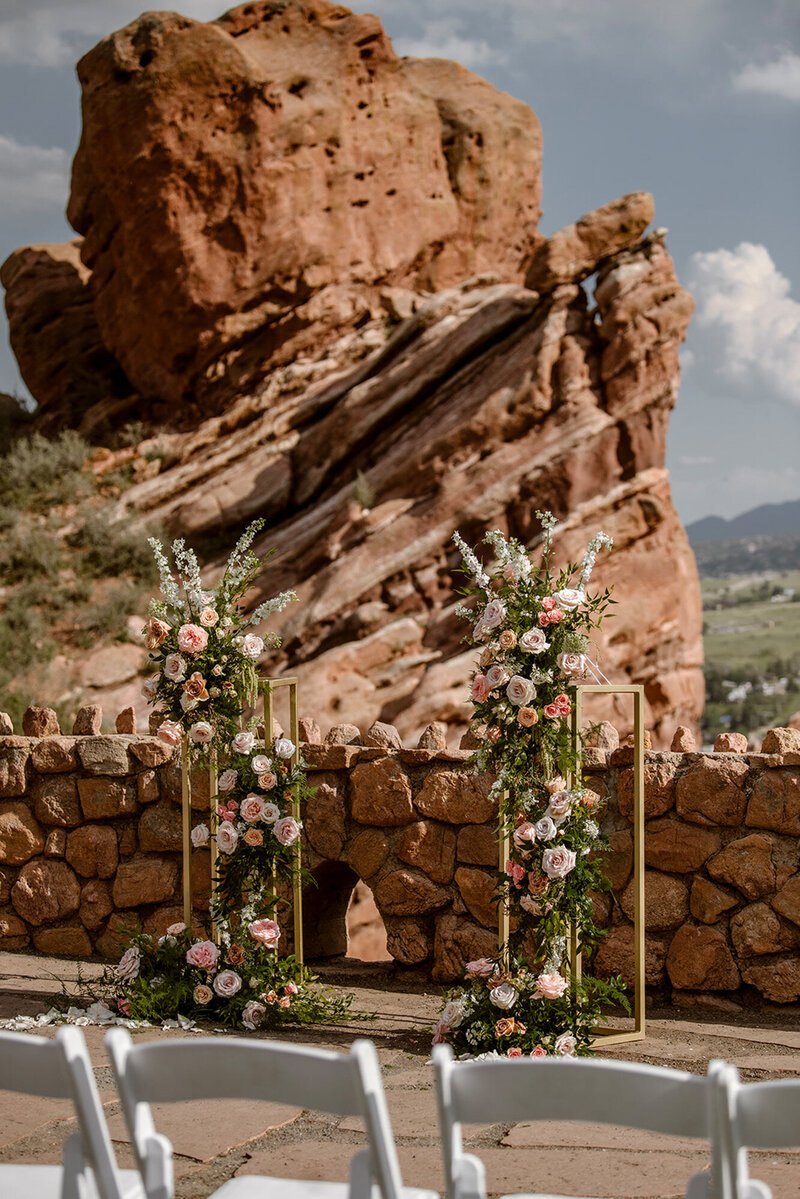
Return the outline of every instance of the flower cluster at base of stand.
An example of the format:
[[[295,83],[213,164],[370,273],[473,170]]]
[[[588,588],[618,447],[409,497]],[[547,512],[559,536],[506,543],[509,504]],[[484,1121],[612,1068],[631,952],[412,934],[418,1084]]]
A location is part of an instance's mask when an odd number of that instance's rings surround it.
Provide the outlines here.
[[[600,796],[581,783],[582,730],[572,729],[576,685],[591,675],[591,638],[613,601],[608,590],[591,595],[587,590],[598,550],[613,543],[602,531],[591,540],[581,563],[567,563],[560,571],[551,570],[553,515],[537,512],[543,528],[540,562],[536,569],[524,545],[493,530],[485,536],[495,561],[485,565],[456,532],[454,539],[471,582],[463,592],[473,603],[458,605],[457,613],[473,625],[468,640],[481,651],[469,690],[473,708],[472,730],[479,746],[473,760],[478,771],[495,776],[491,791],[499,806],[498,837],[509,837],[509,855],[497,877],[500,902],[509,911],[511,932],[505,953],[468,965],[468,985],[452,990],[434,1031],[436,1040],[446,1040],[465,1053],[498,1052],[508,1056],[588,1053],[592,1028],[604,1002],[626,1003],[620,980],[568,977],[567,942],[570,927],[578,929],[578,949],[591,950],[603,933],[595,926],[591,893],[609,889],[597,851],[608,846],[599,828]]]
[[[281,933],[277,922],[265,918],[223,926],[218,943],[191,935],[183,923],[173,924],[159,940],[140,932],[131,932],[130,943],[116,967],[106,968],[100,987],[106,1001],[126,1018],[158,1022],[180,1012],[190,1019],[212,1019],[224,1025],[249,1029],[345,1017],[353,996],[338,995],[316,985],[316,979],[291,956],[279,957],[277,951]]]
[[[265,522],[257,520],[248,527],[232,552],[220,581],[211,589],[204,587],[195,553],[180,538],[172,544],[174,572],[159,540],[149,539],[160,574],[162,599],[151,600],[149,618],[143,632],[151,661],[158,671],[144,683],[144,695],[164,717],[156,732],[167,744],[178,745],[187,737],[196,757],[205,758],[210,750],[231,739],[238,729],[243,701],[254,695],[256,687],[256,665],[266,646],[275,647],[280,641],[272,634],[266,640],[253,631],[253,627],[297,598],[294,592],[285,592],[259,605],[250,615],[244,615],[242,601],[262,567],[249,546]]]

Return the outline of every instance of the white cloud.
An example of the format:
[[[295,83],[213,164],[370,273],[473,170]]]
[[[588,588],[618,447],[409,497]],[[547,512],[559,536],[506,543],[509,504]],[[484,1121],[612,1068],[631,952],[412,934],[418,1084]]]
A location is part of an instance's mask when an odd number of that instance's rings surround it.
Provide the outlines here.
[[[719,374],[750,392],[766,387],[773,395],[800,406],[800,304],[790,296],[790,281],[779,272],[765,246],[744,242],[733,250],[721,249],[711,252],[694,254],[692,258],[693,277],[689,284],[697,303],[695,321],[697,327],[706,331],[702,345],[699,338],[693,340],[698,358],[705,357]]]
[[[715,461],[712,457],[704,456],[688,456],[684,455],[679,458],[680,465],[691,467],[710,465]]]
[[[777,96],[790,101],[800,102],[800,55],[787,51],[773,61],[761,64],[749,63],[732,77],[733,90]]]
[[[50,211],[64,209],[67,200],[69,179],[69,156],[62,147],[44,147],[22,144],[11,138],[0,135],[0,209],[5,215],[25,213],[31,211]]]
[[[491,47],[485,40],[464,38],[453,32],[439,30],[437,26],[450,23],[435,22],[425,32],[424,36],[418,39],[397,38],[392,41],[397,55],[424,58],[432,57],[454,61],[469,69],[503,63],[508,58],[502,50]]]
[[[104,36],[136,19],[148,7],[139,0],[3,0],[0,10],[0,63],[21,64],[50,67],[72,62]],[[228,8],[223,0],[183,0],[176,6],[184,15],[200,20],[213,20]]]
[[[687,347],[684,346],[679,352],[679,356],[681,369],[683,371],[689,370],[695,363],[695,355],[693,351]]]

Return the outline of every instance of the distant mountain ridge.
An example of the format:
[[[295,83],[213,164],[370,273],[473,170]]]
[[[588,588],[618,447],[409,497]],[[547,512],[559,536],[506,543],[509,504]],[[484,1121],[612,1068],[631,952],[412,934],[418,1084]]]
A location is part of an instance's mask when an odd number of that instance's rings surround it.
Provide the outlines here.
[[[708,516],[685,526],[691,546],[710,542],[762,536],[777,536],[800,534],[800,499],[779,504],[763,504],[730,519],[714,516]]]

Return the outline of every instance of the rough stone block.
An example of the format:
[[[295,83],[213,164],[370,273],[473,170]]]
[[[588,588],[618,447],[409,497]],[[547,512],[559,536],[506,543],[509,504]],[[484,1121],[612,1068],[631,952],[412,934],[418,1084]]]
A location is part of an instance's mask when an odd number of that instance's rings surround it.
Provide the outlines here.
[[[78,779],[78,788],[82,810],[87,820],[94,820],[129,815],[137,811],[137,804],[132,784],[108,777]]]
[[[459,829],[456,854],[458,861],[465,864],[484,866],[496,866],[499,859],[499,849],[496,828],[490,823],[480,825],[467,825]]]
[[[357,726],[345,723],[333,726],[325,736],[323,744],[327,746],[342,745],[361,745],[361,733]]]
[[[27,739],[19,737],[5,737],[0,745],[0,797],[8,797],[25,795],[27,789],[26,774],[26,767],[30,752],[30,744]]]
[[[634,927],[626,923],[612,926],[602,939],[593,960],[593,971],[600,977],[605,979],[619,974],[628,988],[632,989],[635,984],[635,954]],[[669,934],[659,933],[648,933],[645,937],[645,980],[647,986],[659,986],[666,980],[666,957],[671,938]]]
[[[14,734],[14,727],[11,718],[8,713],[0,711],[0,736],[5,737],[5,736]]]
[[[69,916],[78,909],[80,898],[80,885],[75,874],[65,861],[38,859],[24,865],[12,889],[11,898],[14,909],[27,923],[36,926]]]
[[[70,832],[67,838],[65,857],[77,874],[85,878],[99,877],[105,879],[114,875],[118,862],[118,849],[116,832],[111,826],[98,824],[87,824]]]
[[[434,965],[432,975],[434,981],[447,983],[463,978],[466,962],[483,957],[493,957],[497,951],[497,934],[467,918],[449,912],[437,917],[434,946]]]
[[[725,732],[718,735],[715,740],[714,747],[714,753],[746,753],[748,749],[747,737],[740,733],[730,732]]]
[[[61,732],[57,716],[53,709],[46,707],[37,707],[31,706],[24,713],[22,723],[24,736],[35,738],[42,738],[57,735]]]
[[[748,762],[729,758],[713,758],[705,756],[699,758],[677,782],[676,793],[677,812],[685,819],[694,823],[710,826],[721,825],[734,827],[743,823],[747,801],[744,786],[749,771]]]
[[[765,903],[759,902],[747,906],[732,917],[730,924],[731,936],[737,955],[741,958],[775,953],[800,946],[800,930],[782,922],[774,910]]]
[[[91,736],[99,734],[102,726],[103,710],[99,704],[83,705],[77,712],[73,726],[73,734],[77,736]]]
[[[670,944],[667,959],[667,969],[672,985],[681,990],[699,990],[704,991],[735,990],[740,984],[739,971],[723,934],[718,928],[705,925],[697,926],[686,924],[677,931]]]
[[[31,788],[31,797],[34,803],[34,809],[37,819],[43,824],[64,827],[73,827],[79,825],[83,820],[75,779],[65,776],[47,776],[35,779]]]
[[[419,738],[417,744],[417,748],[429,750],[435,753],[447,749],[447,731],[448,727],[446,723],[439,721],[435,721],[430,724],[424,729]]]
[[[778,892],[770,901],[773,908],[787,919],[800,927],[800,874],[796,874],[788,879]]]
[[[342,770],[347,769],[359,759],[360,747],[353,745],[319,745],[309,744],[304,747],[303,756],[310,770]]]
[[[111,888],[108,882],[94,878],[82,888],[80,898],[79,917],[83,926],[93,931],[101,927],[106,918],[113,911],[113,904]]]
[[[119,712],[115,720],[115,729],[118,734],[135,734],[137,731],[137,726],[135,710],[131,705]]]
[[[403,747],[399,732],[394,725],[379,721],[375,721],[364,736],[363,742],[364,746],[370,746],[389,749],[399,749]]]
[[[128,824],[127,826],[120,827],[118,831],[118,843],[119,853],[121,857],[127,857],[136,851],[138,844],[135,825]]]
[[[298,722],[299,728],[299,739],[302,743],[317,744],[321,743],[321,732],[320,727],[315,719],[308,717],[300,717]]]
[[[718,886],[702,876],[697,875],[693,880],[690,898],[690,909],[692,916],[704,923],[709,924],[715,923],[724,912],[735,906],[740,900],[738,896]]]
[[[68,926],[64,927],[50,927],[38,930],[34,934],[33,939],[36,950],[42,953],[51,955],[87,957],[92,954],[92,946],[91,941],[85,929],[79,926]]]
[[[691,753],[695,752],[697,747],[695,735],[689,727],[685,726],[678,726],[673,736],[670,748],[672,752]]]
[[[353,819],[362,824],[377,826],[399,826],[410,823],[414,818],[411,782],[401,765],[393,758],[386,756],[375,761],[357,764],[351,775],[351,812]]]
[[[603,871],[609,881],[614,892],[618,894],[624,887],[631,874],[633,867],[633,836],[628,830],[618,830],[608,834],[609,849],[592,854],[593,860],[596,856],[601,863]]]
[[[10,868],[0,868],[0,907],[9,904],[11,889],[16,878],[17,871]]]
[[[671,809],[675,802],[675,776],[677,764],[675,760],[654,758],[644,762],[644,810],[646,818],[661,816]],[[632,817],[634,805],[634,768],[622,768],[619,773],[617,783],[619,813],[627,818]]]
[[[496,804],[489,796],[491,781],[485,776],[481,776],[465,771],[433,769],[427,776],[415,800],[416,807],[424,815],[453,824],[482,823],[496,817]]]
[[[423,874],[409,870],[401,869],[386,875],[381,879],[373,891],[377,905],[382,915],[417,915],[441,908],[449,904],[452,898],[451,892],[447,888],[437,885]]]
[[[130,749],[135,758],[145,766],[151,768],[162,766],[173,758],[178,759],[180,755],[176,752],[176,747],[168,745],[153,735],[152,737],[140,737],[130,743]]]
[[[775,754],[800,753],[800,729],[789,727],[779,727],[767,731],[762,743],[761,752],[765,754]]]
[[[793,1003],[800,999],[800,956],[794,955],[779,957],[773,957],[765,961],[753,960],[744,965],[742,969],[742,977],[745,982],[755,987],[765,999],[775,1003]]]
[[[31,813],[27,803],[12,800],[0,804],[0,863],[11,865],[21,865],[42,852],[45,844],[44,832]]]
[[[132,908],[140,905],[160,903],[171,900],[174,896],[178,880],[178,866],[176,861],[162,857],[137,855],[122,862],[117,871],[113,886],[113,899],[116,908]]]
[[[158,800],[160,795],[159,780],[159,774],[153,769],[147,769],[137,776],[137,799],[140,804],[147,804],[152,803]]]
[[[142,814],[138,823],[138,837],[140,848],[146,852],[182,852],[182,813],[176,806],[165,799],[155,804],[147,807]]]
[[[129,773],[130,768],[127,739],[118,737],[100,735],[78,739],[77,750],[83,769],[91,775],[100,775],[121,776]]]
[[[26,948],[30,941],[29,929],[23,920],[11,910],[0,911],[0,949],[11,951]]]
[[[756,780],[748,806],[745,823],[750,827],[767,829],[791,836],[800,836],[800,771],[785,768],[765,770]]]
[[[718,851],[722,843],[720,833],[715,830],[701,828],[667,818],[660,818],[647,823],[645,834],[645,860],[647,865],[662,870],[678,873],[686,873],[700,869],[711,856]]]
[[[307,799],[303,821],[305,836],[310,846],[324,858],[336,860],[340,857],[347,837],[346,826],[346,808],[344,794],[344,780],[340,780],[335,774],[322,773],[314,777],[314,793]]]
[[[32,747],[31,758],[31,763],[34,769],[40,774],[53,773],[61,773],[76,770],[78,765],[74,739],[60,736],[51,736],[40,741]]]
[[[455,880],[468,911],[480,923],[489,928],[497,929],[498,925],[497,890],[494,877],[487,872],[473,867],[460,866],[455,873]]]
[[[434,945],[433,929],[427,921],[406,917],[387,917],[385,921],[387,948],[393,959],[407,965],[419,964],[432,956]]]
[[[65,855],[67,834],[65,828],[53,828],[47,834],[45,843],[44,854],[47,857],[56,857],[63,858]]]
[[[764,834],[752,834],[731,842],[708,862],[707,869],[712,878],[731,884],[751,900],[755,900],[775,890],[776,874],[773,858],[773,844],[771,838]]]
[[[129,942],[129,933],[131,928],[140,929],[140,921],[136,911],[127,911],[120,913],[114,913],[110,916],[105,929],[95,942],[95,951],[105,958],[118,959]]]
[[[684,923],[689,911],[689,894],[687,885],[680,879],[668,874],[647,870],[645,874],[645,905],[644,922],[646,931],[662,931],[675,928]],[[635,889],[632,880],[620,897],[621,908],[630,920],[634,920]]]
[[[347,851],[347,862],[363,881],[367,881],[371,878],[381,869],[389,854],[389,842],[382,832],[376,828],[366,828],[354,838]]]
[[[418,821],[404,829],[394,848],[396,856],[402,861],[420,869],[436,882],[445,883],[452,881],[455,866],[456,834],[454,830],[446,825],[430,821]]]

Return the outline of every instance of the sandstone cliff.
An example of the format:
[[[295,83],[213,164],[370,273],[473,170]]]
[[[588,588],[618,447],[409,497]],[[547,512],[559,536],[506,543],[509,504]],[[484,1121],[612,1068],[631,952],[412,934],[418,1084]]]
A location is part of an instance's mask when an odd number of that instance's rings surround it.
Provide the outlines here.
[[[285,649],[269,668],[296,671],[322,725],[390,719],[409,737],[436,718],[463,725],[469,663],[455,618],[453,528],[476,540],[487,527],[501,527],[535,545],[535,508],[550,507],[562,522],[557,550],[572,559],[600,526],[615,537],[616,548],[597,581],[616,585],[619,608],[599,651],[610,679],[644,682],[655,743],[669,741],[675,722],[692,724],[702,707],[700,598],[693,558],[671,502],[664,458],[667,423],[679,387],[677,353],[692,311],[659,233],[644,235],[653,214],[651,197],[636,192],[589,214],[546,241],[537,233],[541,138],[532,112],[455,64],[397,58],[377,20],[318,0],[261,0],[208,25],[167,14],[148,14],[103,42],[81,61],[84,132],[74,166],[70,218],[83,237],[80,266],[65,262],[92,303],[80,318],[107,356],[95,378],[115,364],[154,434],[138,448],[150,476],[126,493],[118,515],[153,517],[193,537],[216,534],[261,513],[271,525],[259,549],[276,548],[259,590],[294,585],[302,599],[280,619]],[[39,336],[30,309],[45,290],[21,268],[20,250],[3,269],[19,363],[33,361]],[[46,414],[64,411],[66,368],[59,357],[49,378],[25,374]],[[73,419],[88,431],[110,412],[107,398]],[[596,708],[624,728],[628,712]]]

